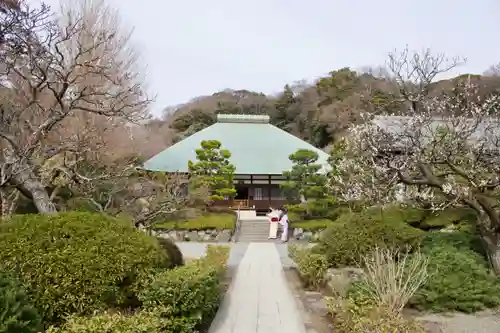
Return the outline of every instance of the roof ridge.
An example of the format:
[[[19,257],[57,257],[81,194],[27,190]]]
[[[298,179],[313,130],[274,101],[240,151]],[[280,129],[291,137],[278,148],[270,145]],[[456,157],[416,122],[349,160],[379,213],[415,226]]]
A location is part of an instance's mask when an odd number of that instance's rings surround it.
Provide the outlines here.
[[[262,115],[242,114],[218,114],[217,117],[217,122],[222,123],[254,123],[265,124],[269,123],[270,117],[267,115]]]

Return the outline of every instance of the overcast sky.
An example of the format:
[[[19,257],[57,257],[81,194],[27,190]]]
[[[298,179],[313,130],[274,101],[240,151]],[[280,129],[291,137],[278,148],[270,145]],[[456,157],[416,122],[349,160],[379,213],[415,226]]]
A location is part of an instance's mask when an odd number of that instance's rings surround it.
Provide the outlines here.
[[[467,64],[458,71],[481,73],[491,65],[500,62],[500,44],[497,37],[500,27],[500,0],[377,0],[254,0],[250,1],[234,0],[109,0],[119,9],[126,24],[135,28],[134,38],[142,51],[143,58],[148,67],[148,75],[151,91],[158,95],[152,111],[158,115],[164,107],[186,102],[193,97],[210,94],[227,88],[253,90],[268,93],[278,92],[285,84],[304,79],[310,81],[335,69],[347,66],[354,68],[383,65],[390,50],[403,48],[408,44],[411,49],[431,48],[434,52],[444,52],[448,55],[467,57]],[[58,0],[44,0],[49,4],[57,6]]]

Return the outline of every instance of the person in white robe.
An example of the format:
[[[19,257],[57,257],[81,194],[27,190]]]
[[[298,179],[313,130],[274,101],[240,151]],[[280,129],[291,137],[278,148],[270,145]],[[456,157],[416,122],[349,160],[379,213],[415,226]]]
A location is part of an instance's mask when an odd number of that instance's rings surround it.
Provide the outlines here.
[[[286,209],[284,208],[282,208],[280,209],[281,213],[279,222],[282,226],[281,242],[287,242],[288,240],[288,214]]]
[[[281,212],[280,210],[276,210],[270,207],[270,211],[267,215],[269,219],[269,239],[276,239],[277,237],[278,225]]]

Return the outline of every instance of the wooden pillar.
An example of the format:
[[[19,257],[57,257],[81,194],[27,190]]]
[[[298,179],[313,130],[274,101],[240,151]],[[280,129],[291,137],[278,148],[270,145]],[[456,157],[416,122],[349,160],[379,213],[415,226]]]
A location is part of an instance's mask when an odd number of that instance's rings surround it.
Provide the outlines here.
[[[271,175],[268,175],[268,188],[267,186],[268,192],[268,205],[270,208],[271,204]]]
[[[248,189],[247,206],[250,207],[250,189],[253,188],[253,175],[250,175],[250,186],[249,184]],[[255,200],[255,189],[253,189],[254,193],[253,191],[253,200]]]

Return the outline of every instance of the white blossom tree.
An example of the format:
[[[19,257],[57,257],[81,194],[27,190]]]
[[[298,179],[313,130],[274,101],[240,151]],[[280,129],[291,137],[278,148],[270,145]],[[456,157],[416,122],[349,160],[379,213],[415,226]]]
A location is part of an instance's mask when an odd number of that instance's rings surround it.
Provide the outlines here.
[[[498,114],[500,103],[499,93],[482,98],[473,84],[467,80],[458,82],[454,90],[431,94],[429,87],[438,74],[459,64],[455,59],[448,63],[443,56],[433,56],[429,53],[420,56],[403,53],[400,58],[392,57],[389,66],[401,91],[401,97],[408,107],[405,116],[392,116],[371,118],[359,125],[354,126],[346,139],[344,153],[336,159],[338,172],[332,179],[332,186],[347,199],[361,199],[377,205],[403,199],[412,203],[417,203],[434,210],[438,210],[451,206],[468,206],[477,212],[478,229],[483,240],[495,272],[500,275],[500,195],[500,120]],[[403,68],[414,77],[402,74]]]

